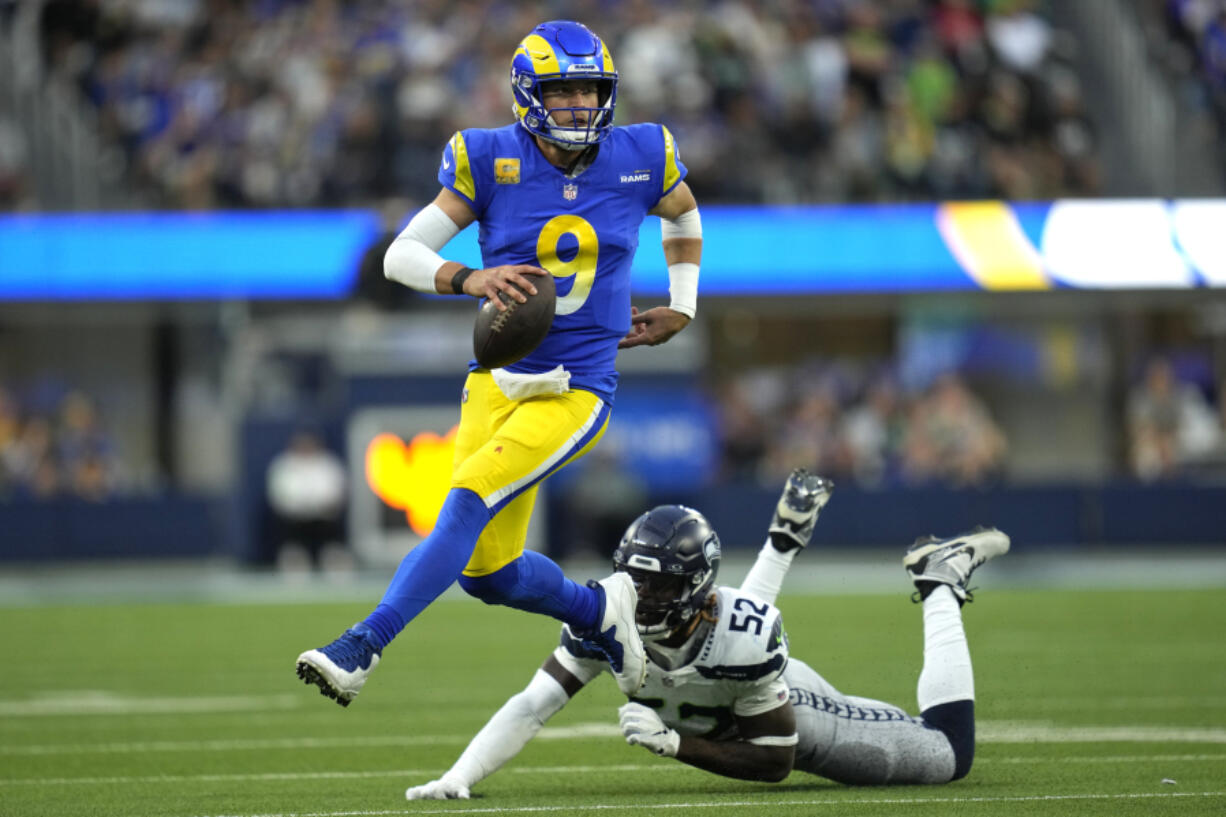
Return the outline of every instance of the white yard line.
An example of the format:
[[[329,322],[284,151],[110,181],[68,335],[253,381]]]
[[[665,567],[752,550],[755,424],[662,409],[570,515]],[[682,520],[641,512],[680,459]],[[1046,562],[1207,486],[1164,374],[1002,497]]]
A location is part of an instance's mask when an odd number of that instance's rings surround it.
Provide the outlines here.
[[[46,786],[181,783],[202,782],[208,783],[227,782],[292,781],[319,779],[352,780],[400,777],[406,780],[442,775],[444,768],[430,769],[402,769],[361,771],[204,774],[164,774],[150,775],[0,779],[0,788],[8,786]],[[1189,754],[981,758],[975,760],[976,765],[1096,764],[1226,762],[1226,753],[1215,754]],[[550,775],[618,772],[645,773],[692,772],[698,774],[705,773],[684,764],[655,764],[515,766],[503,770],[501,774],[534,775]]]
[[[1071,725],[1058,725],[1048,722],[1033,722],[987,721],[979,720],[976,724],[976,738],[979,743],[1063,743],[1086,742],[1195,743],[1226,744],[1226,729],[1153,725],[1115,726]]]
[[[846,808],[858,805],[894,805],[905,806],[930,804],[1015,803],[1187,799],[1226,798],[1226,791],[1204,792],[1096,793],[1056,795],[981,797],[909,797],[852,799],[848,798],[794,799],[779,800],[767,797],[755,800],[710,802],[694,801],[663,803],[646,803],[503,807],[457,808],[430,810],[411,809],[245,814],[213,815],[208,817],[378,817],[402,814],[507,814],[588,811],[637,811],[667,809],[709,809],[752,808],[792,806]]]
[[[135,695],[124,695],[104,690],[80,690],[48,693],[24,700],[16,699],[0,700],[0,716],[11,717],[74,716],[85,715],[147,715],[261,711],[295,709],[302,705],[302,696],[294,694],[217,696],[150,697]]]

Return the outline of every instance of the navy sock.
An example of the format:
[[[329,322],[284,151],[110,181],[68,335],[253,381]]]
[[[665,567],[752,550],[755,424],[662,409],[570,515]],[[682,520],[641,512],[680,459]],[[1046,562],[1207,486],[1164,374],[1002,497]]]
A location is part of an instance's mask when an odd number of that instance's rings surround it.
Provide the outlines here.
[[[488,508],[476,493],[466,489],[452,488],[447,496],[433,531],[403,559],[381,602],[365,621],[384,647],[415,617],[455,581],[471,557],[477,540],[490,518]]]
[[[460,576],[459,583],[465,591],[489,604],[498,604],[554,617],[578,629],[588,629],[596,625],[600,609],[600,596],[598,590],[581,585],[565,577],[558,565],[542,554],[526,550],[520,557],[492,574],[479,577]]]
[[[955,767],[951,780],[957,780],[968,775],[973,762],[975,743],[974,700],[961,700],[930,707],[922,712],[922,718],[927,725],[938,729],[946,735],[954,751]]]

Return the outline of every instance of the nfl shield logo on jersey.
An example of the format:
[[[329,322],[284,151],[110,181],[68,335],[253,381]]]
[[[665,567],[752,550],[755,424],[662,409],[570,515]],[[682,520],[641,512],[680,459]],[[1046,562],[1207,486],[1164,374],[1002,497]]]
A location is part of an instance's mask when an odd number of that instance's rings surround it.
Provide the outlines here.
[[[576,199],[578,191],[577,185],[573,184],[565,184],[562,190],[563,196],[566,200],[571,201]]]

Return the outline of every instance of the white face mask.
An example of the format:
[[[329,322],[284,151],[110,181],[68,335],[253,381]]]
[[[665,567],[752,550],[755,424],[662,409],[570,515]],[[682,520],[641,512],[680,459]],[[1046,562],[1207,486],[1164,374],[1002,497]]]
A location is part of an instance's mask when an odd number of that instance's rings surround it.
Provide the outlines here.
[[[609,107],[607,102],[604,106],[593,108],[562,108],[554,110],[583,110],[589,113],[589,121],[587,125],[579,126],[561,126],[554,119],[552,111],[546,119],[545,124],[549,134],[556,143],[564,149],[578,151],[586,148],[601,141],[600,129],[596,126],[605,119]]]

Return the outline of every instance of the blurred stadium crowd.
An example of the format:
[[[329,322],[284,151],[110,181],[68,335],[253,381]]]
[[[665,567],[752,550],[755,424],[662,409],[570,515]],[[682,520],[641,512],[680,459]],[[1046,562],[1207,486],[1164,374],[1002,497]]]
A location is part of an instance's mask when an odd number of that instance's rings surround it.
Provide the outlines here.
[[[676,133],[699,201],[750,203],[997,197],[1016,199],[1093,194],[1100,184],[1095,129],[1083,110],[1080,85],[1072,68],[1076,43],[1053,27],[1036,0],[775,0],[757,3],[694,0],[518,4],[421,0],[417,2],[343,3],[332,0],[114,0],[105,3],[50,0],[42,6],[40,39],[45,70],[78,87],[97,109],[107,137],[123,147],[132,179],[143,186],[156,206],[182,208],[368,205],[390,196],[430,199],[441,146],[459,128],[497,126],[511,122],[507,72],[514,45],[544,16],[587,20],[609,43],[621,76],[618,121],[663,121]],[[0,163],[18,140],[0,122]],[[8,182],[8,206],[15,206],[17,182]]]
[[[92,501],[103,501],[122,487],[122,460],[114,440],[107,430],[95,401],[89,394],[47,380],[37,387],[19,392],[0,383],[0,498],[43,499],[71,496]]]
[[[724,380],[712,392],[720,466],[712,481],[753,481],[773,486],[798,465],[869,488],[909,486],[985,487],[1007,479],[1008,432],[995,419],[987,401],[957,372],[948,372],[920,388],[904,385],[887,363],[874,367],[837,359],[814,359],[795,366],[752,367]],[[136,484],[125,476],[143,470],[125,459],[96,400],[86,392],[46,380],[29,389],[0,383],[0,499],[44,499],[74,496],[95,502],[130,491]],[[1226,405],[1208,398],[1210,390],[1183,375],[1170,359],[1154,356],[1133,381],[1123,408],[1124,456],[1118,470],[1146,482],[1182,478],[1205,466],[1226,463]],[[600,490],[608,491],[611,475],[603,475]],[[615,472],[625,464],[600,463]]]
[[[982,396],[957,372],[947,372],[920,388],[906,386],[887,365],[874,370],[838,362],[752,369],[724,383],[717,397],[722,479],[750,478],[772,485],[800,465],[868,487],[914,486],[983,487],[1005,479],[1009,438]],[[1124,440],[1118,471],[1148,482],[1183,478],[1201,468],[1220,467],[1226,460],[1226,406],[1209,398],[1221,388],[1182,374],[1172,360],[1155,355],[1129,386],[1120,425]]]
[[[948,373],[921,391],[906,390],[891,373],[866,376],[845,366],[810,367],[754,370],[725,384],[719,400],[723,478],[753,478],[769,485],[784,479],[793,468],[803,466],[839,479],[850,478],[865,486],[942,484],[957,487],[982,486],[1001,477],[1008,441],[985,404],[957,374]]]

